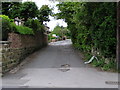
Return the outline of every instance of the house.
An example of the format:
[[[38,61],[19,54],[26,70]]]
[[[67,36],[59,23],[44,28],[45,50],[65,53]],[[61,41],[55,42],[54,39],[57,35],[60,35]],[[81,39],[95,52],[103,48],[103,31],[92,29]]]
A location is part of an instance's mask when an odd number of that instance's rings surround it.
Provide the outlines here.
[[[14,23],[19,26],[22,25],[23,25],[24,21],[21,21],[24,19],[19,19],[17,16],[14,20]]]

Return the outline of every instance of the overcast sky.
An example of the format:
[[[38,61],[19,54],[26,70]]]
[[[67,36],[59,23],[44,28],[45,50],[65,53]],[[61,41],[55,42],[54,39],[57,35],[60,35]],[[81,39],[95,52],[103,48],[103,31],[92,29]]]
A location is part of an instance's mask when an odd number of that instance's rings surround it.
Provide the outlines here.
[[[58,5],[58,2],[52,2],[48,0],[23,0],[23,2],[28,1],[30,1],[35,2],[39,9],[42,5],[49,5],[49,7],[54,7],[54,8],[53,12],[55,13],[59,12],[58,11],[57,7],[55,7],[57,3]],[[46,22],[48,27],[50,27],[50,31],[54,29],[55,26],[59,24],[61,26],[67,27],[66,26],[68,25],[62,20],[57,20],[52,17],[50,17],[51,22],[50,20],[50,22]]]

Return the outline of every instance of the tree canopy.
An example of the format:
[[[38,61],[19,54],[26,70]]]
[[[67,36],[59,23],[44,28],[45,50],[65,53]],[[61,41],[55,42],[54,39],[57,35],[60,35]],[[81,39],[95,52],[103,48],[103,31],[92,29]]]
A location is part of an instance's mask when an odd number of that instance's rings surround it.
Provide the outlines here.
[[[38,14],[38,16],[37,16],[40,22],[43,23],[43,21],[50,21],[49,16],[50,15],[52,14],[52,9],[49,8],[48,5],[44,5],[39,9]]]
[[[5,15],[9,16],[10,18],[14,18],[17,17],[15,16],[20,17],[20,12],[21,14],[20,8],[22,3],[18,2],[2,2],[2,14]]]
[[[16,17],[18,17],[22,19],[23,17],[26,22],[29,18],[30,19],[36,18],[43,24],[44,21],[50,21],[49,16],[50,15],[52,14],[52,9],[47,6],[49,5],[43,5],[39,10],[36,4],[34,3],[36,2],[26,2],[22,3],[18,2],[2,2],[2,14],[6,15],[13,19]]]
[[[21,9],[21,17],[25,19],[25,22],[28,18],[31,19],[37,17],[38,12],[38,8],[35,3],[36,2],[24,2],[21,6],[20,11]]]
[[[70,33],[68,29],[66,28],[68,27],[65,27],[57,25],[54,29],[51,34],[55,34],[61,37],[66,36],[70,36]]]
[[[90,2],[63,2],[57,5],[60,12],[56,14],[56,17],[59,19],[64,19],[66,23],[67,21],[68,26],[67,28],[71,31],[71,35],[73,44],[79,49],[84,51],[91,52],[92,48],[95,47],[93,48],[101,53],[99,54],[101,54],[106,57],[110,57],[114,56],[115,58],[116,48],[116,3],[114,2],[98,2],[94,3]]]

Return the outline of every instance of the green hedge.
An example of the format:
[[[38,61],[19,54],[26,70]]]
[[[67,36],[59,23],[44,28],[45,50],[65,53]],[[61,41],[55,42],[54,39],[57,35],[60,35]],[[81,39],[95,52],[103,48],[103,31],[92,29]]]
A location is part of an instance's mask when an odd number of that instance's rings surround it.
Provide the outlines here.
[[[9,22],[13,22],[13,19],[10,19],[8,16],[4,15],[0,15],[0,18],[8,20]]]
[[[11,27],[12,31],[13,32],[21,34],[34,35],[34,33],[32,29],[28,27],[22,26],[18,26],[13,23],[11,23]]]
[[[45,30],[43,25],[38,21],[40,20],[35,19],[37,20],[32,19],[28,19],[25,23],[25,27],[26,26],[33,29],[34,32],[44,32],[44,30]]]
[[[17,33],[21,34],[34,35],[34,33],[32,29],[28,27],[24,26],[17,26],[13,21],[13,19],[10,19],[8,16],[4,15],[0,15],[0,22],[2,22],[2,40],[5,41],[8,39],[8,33],[14,32]]]
[[[5,41],[6,41],[8,37],[8,33],[12,32],[11,31],[11,28],[10,23],[11,19],[9,19],[9,17],[4,15],[0,15],[0,22],[2,22],[2,32],[1,30],[2,34],[2,40]]]
[[[57,5],[59,9],[61,12],[57,14],[58,18],[60,18],[65,19],[65,23],[66,21],[68,25],[68,28],[71,32],[72,41],[75,46],[80,49],[84,51],[91,52],[92,48],[99,51],[103,56],[108,58],[109,57],[115,57],[116,55],[116,3],[114,2],[106,2],[102,3],[98,2],[94,3],[90,2],[85,3],[77,2],[64,2],[62,3]]]
[[[114,2],[76,2],[63,2],[59,4],[58,3],[58,8],[61,12],[56,14],[56,15],[58,18],[59,19],[64,19],[66,23],[67,21],[68,27],[66,27],[70,30],[71,34],[72,41],[75,47],[82,51],[83,52],[93,55],[93,53],[90,52],[94,49],[94,54],[96,54],[97,58],[99,56],[102,56],[99,58],[100,62],[105,61],[105,58],[109,59],[109,63],[108,64],[104,63],[105,64],[101,67],[105,70],[115,67],[116,69],[116,59],[115,61],[116,55],[116,22],[117,22],[116,18],[117,14],[116,3]],[[99,55],[95,52],[99,52]],[[91,58],[87,59],[88,60]],[[96,63],[95,61],[94,64]]]

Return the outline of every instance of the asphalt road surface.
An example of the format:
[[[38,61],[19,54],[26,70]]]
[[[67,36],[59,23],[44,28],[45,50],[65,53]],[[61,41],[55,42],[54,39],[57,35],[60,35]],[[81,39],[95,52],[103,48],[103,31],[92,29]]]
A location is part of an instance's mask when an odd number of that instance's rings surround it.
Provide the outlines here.
[[[96,69],[84,64],[84,62],[81,58],[81,54],[80,56],[72,47],[72,44],[70,40],[66,40],[64,41],[52,42],[46,47],[36,52],[24,60],[28,61],[27,60],[29,61],[16,72],[14,72],[14,71],[5,75],[2,79],[2,84],[3,88],[14,88],[18,87],[25,88],[118,88],[118,85],[114,83],[106,83],[106,81],[111,82],[117,82],[118,80],[118,74],[116,73],[99,71]]]

